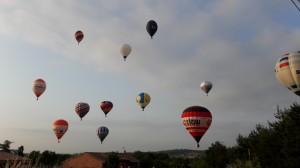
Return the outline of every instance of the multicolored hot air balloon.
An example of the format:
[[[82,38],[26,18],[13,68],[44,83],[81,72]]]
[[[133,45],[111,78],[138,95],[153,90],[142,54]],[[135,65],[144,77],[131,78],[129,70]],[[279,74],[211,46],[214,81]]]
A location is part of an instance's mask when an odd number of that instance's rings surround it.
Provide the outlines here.
[[[208,95],[208,93],[211,89],[212,87],[212,83],[209,81],[204,81],[200,84],[200,88]]]
[[[46,89],[46,84],[44,80],[42,79],[38,79],[36,80],[35,80],[32,87],[33,91],[35,94],[37,98],[38,101],[39,96],[41,96],[44,92]]]
[[[53,124],[53,130],[58,140],[58,144],[60,141],[60,140],[66,132],[68,129],[68,122],[62,119],[58,119],[60,120],[56,120]]]
[[[99,127],[97,131],[97,135],[101,142],[101,145],[102,143],[106,137],[109,133],[109,129],[107,127],[103,126],[102,126],[100,127]]]
[[[79,44],[82,40],[84,37],[84,35],[82,31],[78,31],[75,33],[75,37],[78,43],[78,46]]]
[[[275,67],[275,75],[277,79],[280,83],[291,91],[295,93],[296,95],[300,96],[300,51],[296,51],[298,52],[293,52],[286,54],[282,55],[284,56],[278,59],[277,60]]]
[[[149,20],[146,26],[146,29],[149,34],[151,37],[152,40],[154,34],[155,34],[158,28],[157,24],[154,20],[150,20],[150,22]]]
[[[109,101],[104,101],[100,103],[100,107],[104,113],[105,115],[105,117],[107,117],[107,113],[109,113],[113,107],[113,103]]]
[[[130,45],[128,44],[122,44],[120,47],[120,52],[124,59],[124,62],[128,56],[131,52],[132,49]]]
[[[181,117],[182,121],[182,122],[185,127],[197,142],[197,147],[199,147],[199,142],[203,136],[210,126],[212,122],[212,116],[209,110],[204,107],[198,106],[193,106],[186,108],[183,112]]]
[[[75,110],[78,115],[81,119],[82,122],[82,118],[89,112],[90,108],[89,104],[84,102],[79,102],[81,103],[77,103],[75,107]]]
[[[140,94],[136,96],[136,101],[141,107],[144,112],[144,108],[150,103],[151,99],[150,95],[146,93],[142,92],[144,93],[140,93]]]

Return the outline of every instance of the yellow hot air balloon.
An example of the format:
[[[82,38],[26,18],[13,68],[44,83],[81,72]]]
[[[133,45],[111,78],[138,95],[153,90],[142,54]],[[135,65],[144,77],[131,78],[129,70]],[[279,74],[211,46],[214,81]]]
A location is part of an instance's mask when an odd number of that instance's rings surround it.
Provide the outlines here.
[[[144,108],[150,103],[151,99],[150,95],[146,93],[142,92],[144,93],[140,93],[140,94],[136,96],[136,101],[141,107],[144,112]]]
[[[300,96],[300,51],[296,51],[298,52],[293,52],[286,54],[283,55],[283,57],[279,58],[276,63],[275,68],[275,74],[278,81],[287,88],[291,91],[295,93],[296,95]]]

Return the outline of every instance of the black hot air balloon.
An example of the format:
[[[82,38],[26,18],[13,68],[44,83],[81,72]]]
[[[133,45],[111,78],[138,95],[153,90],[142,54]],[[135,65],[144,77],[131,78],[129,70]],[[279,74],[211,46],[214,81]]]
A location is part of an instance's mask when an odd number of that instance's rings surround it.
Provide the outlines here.
[[[147,23],[146,28],[147,31],[151,37],[152,40],[153,36],[156,32],[158,28],[157,23],[153,20],[151,20]]]

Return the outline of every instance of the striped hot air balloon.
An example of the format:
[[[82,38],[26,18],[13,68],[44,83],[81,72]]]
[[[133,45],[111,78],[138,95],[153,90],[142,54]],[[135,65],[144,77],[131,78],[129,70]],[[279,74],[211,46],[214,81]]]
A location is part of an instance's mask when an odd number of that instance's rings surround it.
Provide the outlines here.
[[[300,96],[300,51],[296,51],[298,52],[293,52],[286,54],[285,54],[277,60],[275,67],[275,75],[277,79],[280,83],[291,91],[295,93],[296,95]]]
[[[58,119],[60,120],[56,120],[53,124],[53,130],[58,140],[58,144],[60,141],[60,140],[66,132],[68,129],[68,122],[62,119]]]
[[[35,80],[32,87],[33,91],[35,94],[37,98],[37,101],[39,97],[43,94],[46,89],[46,84],[44,80],[42,79],[39,79]]]
[[[78,46],[79,44],[82,40],[84,37],[84,35],[82,31],[78,31],[75,33],[75,37],[78,43]]]
[[[109,129],[107,127],[103,126],[102,126],[100,127],[99,127],[97,131],[97,135],[101,142],[101,145],[102,143],[106,137],[109,133]]]
[[[212,116],[209,110],[204,107],[198,106],[193,106],[186,108],[182,113],[181,120],[182,118],[182,122],[185,127],[196,141],[197,143],[197,147],[199,147],[199,142],[210,126],[212,121]]]
[[[89,104],[84,102],[79,102],[81,103],[77,103],[75,106],[75,110],[78,115],[81,119],[82,122],[82,118],[89,112],[90,108]]]
[[[107,114],[108,113],[109,113],[113,107],[113,103],[109,101],[104,101],[100,103],[100,107],[104,113],[106,118]]]

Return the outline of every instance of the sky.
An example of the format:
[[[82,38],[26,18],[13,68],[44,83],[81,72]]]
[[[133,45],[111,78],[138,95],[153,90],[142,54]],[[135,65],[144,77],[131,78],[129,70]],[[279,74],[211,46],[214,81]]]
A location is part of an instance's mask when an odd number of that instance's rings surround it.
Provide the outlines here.
[[[235,146],[238,134],[246,136],[259,124],[267,126],[268,121],[274,121],[277,106],[282,109],[298,102],[299,98],[280,84],[274,74],[274,67],[277,59],[283,54],[299,50],[300,37],[300,13],[291,1],[271,0],[266,1],[256,0],[247,1],[233,0],[189,1],[173,0],[112,0],[108,1],[50,0],[29,0],[25,2],[14,0],[1,0],[0,5],[0,110],[0,143],[7,139],[14,142],[10,148],[16,149],[23,144],[26,152],[47,150],[63,153],[127,151],[155,151],[177,149],[205,150],[218,140],[228,147]],[[181,123],[181,115],[184,109],[194,105],[206,107],[213,115],[211,126],[200,141],[200,148],[196,148],[196,142]],[[63,119],[69,122],[69,129],[58,144],[51,125],[58,119]],[[47,84],[47,88],[37,101],[32,89],[33,81],[39,78],[44,79]],[[134,99],[140,92],[147,92],[151,97],[150,103],[143,112]],[[90,111],[81,121],[75,111],[75,105],[81,101],[90,104]],[[105,100],[111,101],[115,105],[106,118],[98,105]],[[152,40],[146,30],[146,25],[149,20],[156,20],[158,29]],[[96,134],[96,130],[101,126],[106,126],[110,131],[102,145]],[[125,61],[119,51],[120,44],[128,43],[132,47],[132,51]],[[200,89],[201,81],[212,81],[213,87],[208,96]],[[73,35],[80,29],[85,35],[79,46]]]

